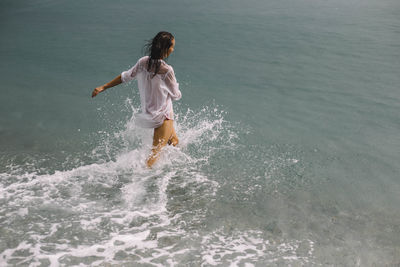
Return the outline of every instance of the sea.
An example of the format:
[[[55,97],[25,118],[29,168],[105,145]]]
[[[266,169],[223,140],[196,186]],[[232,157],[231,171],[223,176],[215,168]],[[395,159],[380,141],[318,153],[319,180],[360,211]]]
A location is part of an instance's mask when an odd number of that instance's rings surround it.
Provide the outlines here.
[[[0,5],[0,266],[374,266],[400,266],[400,2],[395,0],[131,0],[1,0]],[[138,127],[134,121],[141,108],[137,82],[118,85],[91,99],[93,89],[111,80],[134,65],[145,53],[143,45],[160,31],[169,31],[175,36],[175,50],[166,61],[174,68],[183,98],[174,102],[175,126],[180,142],[177,147],[167,146],[152,169],[146,168],[145,161],[151,148],[153,130]]]

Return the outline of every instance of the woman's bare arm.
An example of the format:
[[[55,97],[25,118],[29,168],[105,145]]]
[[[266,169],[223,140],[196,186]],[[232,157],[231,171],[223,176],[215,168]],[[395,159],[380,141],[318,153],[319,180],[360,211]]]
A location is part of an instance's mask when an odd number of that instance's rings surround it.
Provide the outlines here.
[[[111,87],[113,87],[122,83],[121,76],[122,75],[119,75],[111,81],[105,84],[94,89],[94,91],[92,93],[92,97],[94,97],[101,92]]]

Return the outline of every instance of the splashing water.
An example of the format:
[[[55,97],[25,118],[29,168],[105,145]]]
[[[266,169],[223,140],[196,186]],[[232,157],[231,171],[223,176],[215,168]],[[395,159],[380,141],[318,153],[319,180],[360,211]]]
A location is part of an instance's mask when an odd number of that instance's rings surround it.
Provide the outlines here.
[[[224,118],[224,112],[215,105],[205,107],[198,111],[189,109],[177,112],[176,130],[180,139],[179,147],[166,146],[153,170],[145,168],[145,160],[149,153],[152,135],[151,130],[137,128],[134,122],[137,110],[128,98],[125,103],[134,115],[128,119],[122,130],[112,133],[99,132],[103,139],[90,154],[92,163],[88,164],[78,162],[76,167],[63,171],[46,172],[34,170],[34,163],[22,165],[9,164],[6,171],[0,174],[0,188],[2,240],[0,244],[0,262],[8,264],[48,265],[52,266],[81,264],[94,266],[103,264],[138,263],[162,266],[179,263],[194,264],[227,264],[254,263],[258,261],[273,262],[279,259],[285,262],[307,262],[313,250],[313,241],[282,240],[275,243],[264,238],[261,232],[247,230],[226,234],[226,228],[220,226],[213,230],[206,229],[209,213],[217,198],[218,190],[225,182],[216,178],[213,164],[220,155],[238,150],[238,133]],[[300,247],[306,247],[304,256],[295,256]]]

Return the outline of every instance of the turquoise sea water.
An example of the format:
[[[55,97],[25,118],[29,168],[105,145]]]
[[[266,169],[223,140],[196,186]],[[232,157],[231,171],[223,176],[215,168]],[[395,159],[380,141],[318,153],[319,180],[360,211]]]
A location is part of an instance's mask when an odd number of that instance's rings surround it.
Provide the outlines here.
[[[5,266],[224,266],[394,266],[400,263],[400,90],[400,3],[396,0],[295,0],[117,1],[17,1],[3,0],[0,5],[0,265]],[[144,162],[151,144],[152,131],[137,128],[133,121],[139,110],[138,86],[133,83],[112,88],[93,99],[89,97],[94,88],[110,80],[134,64],[142,54],[143,44],[161,30],[171,31],[176,38],[175,51],[168,60],[175,70],[184,97],[174,104],[180,148],[167,147],[154,170],[145,169]]]

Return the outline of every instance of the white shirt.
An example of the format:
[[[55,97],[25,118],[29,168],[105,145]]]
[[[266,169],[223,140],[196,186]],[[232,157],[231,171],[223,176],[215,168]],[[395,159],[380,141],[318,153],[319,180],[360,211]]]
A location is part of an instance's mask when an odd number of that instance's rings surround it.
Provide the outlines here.
[[[140,58],[134,66],[128,70],[121,73],[121,79],[123,83],[129,82],[135,78],[137,79],[140,96],[142,113],[137,116],[136,122],[141,126],[147,128],[156,128],[162,125],[165,119],[173,120],[173,113],[172,100],[179,100],[181,97],[181,93],[179,89],[179,84],[176,80],[173,68],[164,61],[160,59],[161,63],[158,73],[154,76],[154,72],[148,71],[147,66],[149,55],[144,57]]]

